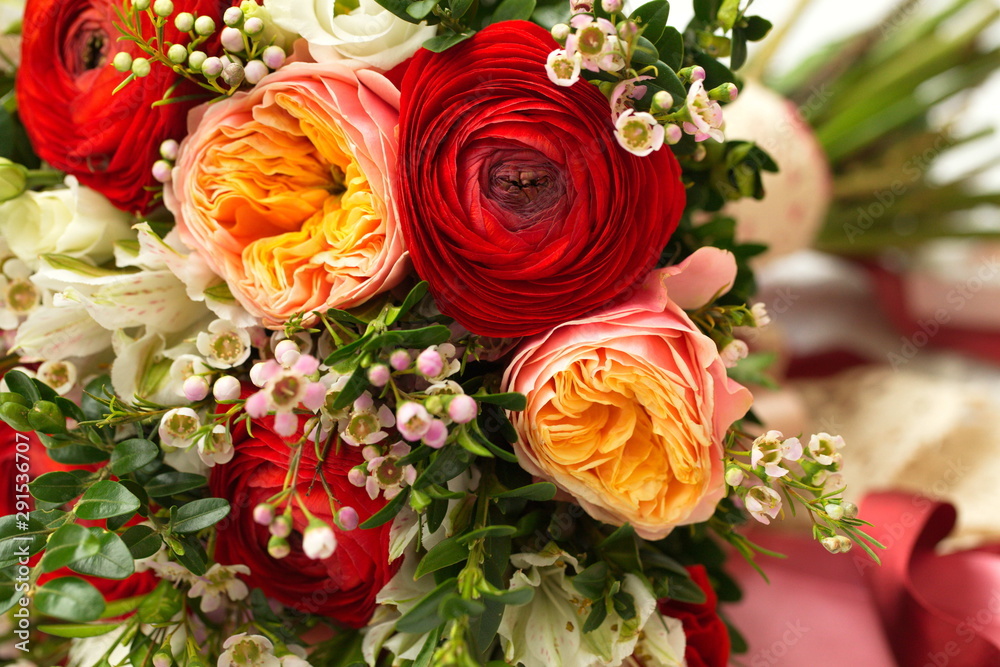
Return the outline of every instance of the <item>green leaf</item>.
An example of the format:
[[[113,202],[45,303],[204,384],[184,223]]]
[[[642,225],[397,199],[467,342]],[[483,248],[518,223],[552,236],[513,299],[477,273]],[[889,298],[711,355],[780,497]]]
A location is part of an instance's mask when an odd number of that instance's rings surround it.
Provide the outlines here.
[[[75,514],[82,519],[103,519],[126,514],[134,513],[140,506],[140,500],[120,483],[109,480],[104,480],[96,483],[88,489],[77,503],[74,509]]]
[[[41,568],[43,572],[51,572],[66,566],[77,561],[91,556],[97,553],[101,547],[100,541],[84,526],[77,524],[65,524],[50,535],[46,544],[45,552],[41,561]]]
[[[453,19],[461,19],[466,14],[473,3],[473,0],[449,0],[449,5]],[[406,299],[409,300],[409,295]],[[387,322],[390,324],[393,322]],[[426,290],[426,285],[424,289]]]
[[[526,407],[527,403],[527,399],[524,394],[513,392],[506,393],[490,394],[478,394],[473,397],[478,401],[476,402],[493,404],[511,411],[523,411]]]
[[[533,599],[535,591],[533,587],[526,586],[497,593],[484,593],[484,597],[494,600],[502,604],[510,606],[520,606],[529,603]]]
[[[184,472],[167,472],[158,475],[151,479],[145,486],[146,491],[150,497],[159,498],[178,495],[182,493],[200,488],[207,485],[208,481],[206,477],[196,474]]]
[[[57,625],[49,624],[43,624],[38,626],[38,630],[42,633],[58,637],[67,638],[86,638],[100,636],[108,633],[120,627],[120,623],[101,623],[99,624],[61,624]]]
[[[170,545],[178,562],[188,568],[191,573],[197,576],[202,576],[207,572],[208,566],[208,557],[200,541],[189,535],[185,535],[179,539],[175,539],[174,542],[184,552],[181,553],[174,549],[174,543]]]
[[[427,293],[429,286],[428,281],[420,281],[412,288],[401,304],[397,307],[390,307],[387,312],[386,320],[386,325],[390,326],[409,313],[409,312]],[[451,3],[452,18],[461,18],[465,11],[459,13],[459,3],[453,0]],[[459,0],[465,3],[465,10],[471,5],[471,0]]]
[[[10,391],[19,394],[33,404],[42,399],[42,396],[37,385],[26,375],[22,371],[12,370],[6,373],[3,377]]]
[[[422,20],[429,14],[431,13],[438,3],[438,0],[417,0],[416,2],[412,2],[407,8],[407,13],[414,18]]]
[[[29,484],[30,493],[37,499],[47,502],[60,504],[71,501],[80,496],[83,491],[83,484],[79,478],[71,473],[63,471],[46,473],[38,477]]]
[[[356,399],[362,395],[368,386],[368,382],[366,369],[359,364],[354,371],[338,395],[333,404],[332,410],[336,411],[351,405]]]
[[[426,595],[396,622],[396,631],[418,634],[429,632],[444,622],[439,613],[439,605],[447,597],[456,591],[457,577],[452,577],[439,584],[435,589]]]
[[[733,31],[730,58],[730,66],[733,71],[738,70],[745,64],[747,57],[747,40],[745,32],[742,28],[737,27]]]
[[[162,543],[162,539],[151,527],[144,525],[137,525],[131,527],[124,532],[121,537],[123,542],[128,549],[134,559],[138,560],[147,558],[158,552]]]
[[[440,53],[471,37],[473,33],[448,33],[436,36],[427,40],[422,44],[423,48],[435,53]]]
[[[661,61],[655,63],[657,74],[653,82],[656,85],[670,93],[676,103],[679,103],[686,98],[687,91],[675,72],[665,63]]]
[[[759,16],[746,17],[746,25],[744,29],[747,40],[755,42],[764,39],[773,27],[771,22]]]
[[[427,574],[466,560],[469,554],[469,547],[464,543],[460,542],[458,536],[453,536],[440,542],[430,549],[418,562],[414,577],[415,581]]]
[[[185,504],[178,509],[172,528],[174,533],[190,533],[210,527],[228,515],[230,511],[230,504],[228,500],[220,498],[206,498]]]
[[[592,632],[602,625],[607,616],[607,606],[603,599],[596,601],[581,630],[585,633]]]
[[[643,36],[639,36],[636,40],[632,55],[632,62],[642,65],[652,65],[658,62],[659,58],[659,54],[657,48],[650,40]]]
[[[359,525],[361,529],[369,529],[378,527],[392,520],[397,515],[404,505],[410,494],[410,486],[403,490],[380,510],[365,521]]]
[[[668,594],[670,598],[681,602],[685,602],[695,604],[701,604],[705,602],[706,598],[705,592],[688,576],[668,576]]]
[[[453,620],[465,617],[478,617],[485,611],[485,607],[483,603],[475,600],[467,600],[456,594],[453,594],[446,597],[439,603],[438,610],[441,617],[446,620]]]
[[[112,453],[110,459],[110,467],[115,476],[120,477],[139,469],[156,460],[160,452],[159,446],[148,440],[140,438],[133,438],[118,443]]]
[[[508,525],[491,525],[471,531],[460,536],[459,541],[465,545],[475,540],[490,537],[497,537],[510,536],[517,533],[517,527]]]
[[[164,623],[169,621],[181,610],[183,603],[181,592],[168,581],[162,580],[141,602],[137,610],[138,619],[144,623]]]
[[[642,565],[639,554],[637,538],[633,527],[629,524],[625,524],[617,529],[600,543],[598,548],[607,560],[614,563],[626,572],[642,572]]]
[[[456,477],[467,469],[474,458],[472,454],[460,447],[445,447],[437,452],[431,461],[415,481],[413,485],[414,489],[421,489],[431,485],[443,485],[448,481]]]
[[[36,609],[46,615],[78,623],[84,623],[98,619],[105,608],[105,602],[100,592],[91,584],[77,577],[61,577],[48,582],[37,591],[34,600]]]
[[[502,0],[493,14],[491,19],[491,23],[497,23],[502,21],[519,20],[526,20],[530,18],[535,9],[536,4],[536,0]]]
[[[17,515],[0,516],[0,562],[16,561],[20,557],[33,555],[44,547],[47,534],[51,531],[43,524],[29,515],[27,523]]]
[[[18,590],[19,584],[14,581],[12,572],[9,576],[7,572],[0,571],[0,614],[4,614],[19,602],[23,595],[23,591]]]
[[[552,500],[555,496],[557,492],[557,487],[553,484],[549,482],[540,482],[502,492],[492,497],[499,499],[506,498],[521,498],[533,501],[545,501]]]
[[[723,0],[721,6],[718,10],[716,17],[718,22],[725,31],[732,30],[739,16],[739,10],[740,0]]]
[[[107,407],[94,397],[105,398],[105,386],[110,392],[112,389],[111,382],[108,375],[102,375],[92,380],[86,385],[83,396],[81,397],[80,406],[87,419],[95,421],[103,419],[107,411]]]
[[[128,548],[116,533],[98,528],[91,528],[91,532],[99,541],[99,551],[88,558],[71,563],[70,569],[80,574],[109,579],[120,580],[128,578],[135,572],[134,561]]]
[[[666,26],[659,38],[654,43],[659,53],[661,61],[675,71],[681,68],[683,64],[684,50],[684,42],[682,34],[675,28],[671,26]],[[675,100],[675,102],[680,102],[680,100]]]
[[[451,330],[446,326],[438,324],[421,328],[405,330],[394,330],[385,332],[369,341],[364,348],[368,350],[373,350],[381,348],[396,348],[400,347],[413,348],[425,348],[429,346],[447,342],[451,336]],[[452,35],[447,37],[458,37],[458,35]]]
[[[420,20],[414,18],[407,13],[407,9],[411,3],[410,0],[376,0],[378,4],[386,9],[398,17],[410,23],[420,23]],[[431,14],[424,19],[430,26],[439,22],[439,18]]]
[[[693,6],[696,18],[701,21],[708,23],[714,21],[718,7],[718,0],[693,0]]]
[[[108,460],[109,453],[95,447],[77,444],[72,444],[51,446],[47,444],[47,451],[49,458],[58,463],[69,465],[90,465]],[[42,436],[43,445],[47,437]]]
[[[580,593],[589,599],[597,601],[602,598],[607,587],[607,581],[609,573],[609,568],[606,562],[600,561],[591,565],[575,576],[571,580],[573,587]]]
[[[634,597],[630,594],[624,591],[619,591],[612,598],[614,608],[616,612],[623,620],[627,621],[633,619],[636,615],[636,610]]]
[[[666,26],[670,11],[669,3],[664,0],[653,0],[642,5],[632,12],[629,18],[636,22],[644,29],[642,35],[656,44]]]

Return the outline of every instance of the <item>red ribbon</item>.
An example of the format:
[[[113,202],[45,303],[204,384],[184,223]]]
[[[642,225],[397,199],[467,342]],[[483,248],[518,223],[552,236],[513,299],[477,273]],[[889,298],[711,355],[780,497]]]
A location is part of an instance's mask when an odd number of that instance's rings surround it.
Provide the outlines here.
[[[893,652],[901,667],[985,667],[1000,665],[1000,545],[940,555],[936,551],[937,544],[950,534],[955,524],[957,515],[953,505],[899,492],[870,493],[863,501],[862,517],[873,524],[870,533],[887,547],[880,555],[883,566],[864,566],[862,576],[868,586]]]

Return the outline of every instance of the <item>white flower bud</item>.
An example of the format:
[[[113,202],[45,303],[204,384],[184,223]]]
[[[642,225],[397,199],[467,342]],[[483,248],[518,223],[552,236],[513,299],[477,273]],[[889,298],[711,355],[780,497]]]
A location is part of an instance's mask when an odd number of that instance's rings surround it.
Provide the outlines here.
[[[213,389],[213,395],[216,400],[222,402],[233,401],[240,397],[241,389],[239,380],[233,376],[223,375],[214,382]]]
[[[259,17],[252,17],[247,19],[243,27],[244,32],[248,35],[253,36],[260,34],[265,28],[264,22]]]
[[[174,11],[174,3],[170,0],[156,0],[153,4],[153,10],[156,15],[162,17],[170,16]]]
[[[202,64],[201,69],[203,74],[209,77],[217,77],[222,73],[224,66],[220,58],[212,56],[205,59]]]
[[[328,558],[333,555],[336,548],[336,538],[330,526],[319,521],[312,521],[307,527],[303,535],[302,548],[307,557],[318,560]]]
[[[123,73],[131,71],[133,61],[133,57],[128,53],[123,51],[118,53],[114,56],[113,63],[116,70]]]
[[[245,76],[248,83],[255,85],[263,79],[269,72],[267,65],[261,60],[257,60],[255,59],[248,62],[244,69],[245,69]]]
[[[147,10],[150,6],[152,0],[132,0],[132,4],[133,8],[139,11],[143,11]]]
[[[151,170],[154,179],[161,183],[168,183],[171,179],[172,165],[167,160],[157,160],[153,165]]]
[[[210,16],[204,15],[198,17],[195,22],[194,31],[201,36],[207,36],[212,34],[216,28],[215,21]]]
[[[553,38],[560,44],[564,44],[571,32],[570,26],[564,23],[558,23],[552,27],[551,32]]]
[[[261,55],[261,59],[267,67],[273,70],[279,69],[284,63],[287,57],[285,52],[281,47],[274,45],[266,47]]]
[[[23,193],[27,186],[27,172],[24,167],[5,158],[0,158],[0,202],[7,201],[16,197]]]
[[[140,57],[134,60],[131,67],[132,73],[141,78],[149,75],[151,71],[151,63],[145,58]]]
[[[221,37],[221,43],[224,49],[231,52],[241,52],[245,49],[244,36],[237,28],[227,27],[222,30]]]
[[[188,54],[187,49],[184,45],[178,44],[172,44],[168,50],[167,56],[170,61],[176,64],[182,64],[187,60]]]
[[[232,27],[239,27],[242,23],[244,19],[244,15],[242,11],[239,7],[230,7],[225,12],[223,18],[225,25]]]
[[[196,50],[190,53],[188,57],[188,64],[191,69],[196,71],[200,71],[208,57],[205,52]]]
[[[844,517],[845,513],[844,508],[840,505],[833,503],[825,505],[824,509],[828,516],[834,521],[838,521]]]
[[[820,542],[824,548],[826,548],[828,552],[835,554],[840,552],[840,543],[837,537],[833,536],[834,537],[826,537],[821,539]]]
[[[175,17],[174,25],[180,32],[188,32],[193,31],[195,19],[194,15],[188,12],[182,12]]]
[[[166,160],[176,160],[178,154],[179,146],[178,141],[171,139],[169,139],[162,142],[159,148],[159,151],[162,158]]]
[[[848,519],[855,519],[858,515],[859,510],[856,504],[849,502],[843,502],[841,506],[844,512],[844,517]]]

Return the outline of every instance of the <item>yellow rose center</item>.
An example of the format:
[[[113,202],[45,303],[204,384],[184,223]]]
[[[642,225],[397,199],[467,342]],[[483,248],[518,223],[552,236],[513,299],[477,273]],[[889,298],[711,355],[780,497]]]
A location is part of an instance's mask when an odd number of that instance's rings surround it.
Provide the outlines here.
[[[672,523],[682,519],[700,499],[711,473],[710,450],[712,443],[708,427],[699,416],[695,391],[680,377],[631,356],[609,349],[599,349],[553,376],[554,397],[540,408],[533,426],[533,449],[543,468],[557,478],[568,479],[596,492],[608,505],[625,514],[643,517],[651,523]]]
[[[304,310],[322,305],[309,303],[311,298],[352,289],[367,279],[385,241],[384,224],[368,182],[341,127],[328,114],[308,98],[278,92],[270,105],[255,107],[251,116],[236,126],[221,126],[217,139],[209,149],[198,177],[200,188],[211,205],[209,216],[242,246],[243,273],[239,281],[245,290],[260,294],[259,302],[277,310],[302,304]]]

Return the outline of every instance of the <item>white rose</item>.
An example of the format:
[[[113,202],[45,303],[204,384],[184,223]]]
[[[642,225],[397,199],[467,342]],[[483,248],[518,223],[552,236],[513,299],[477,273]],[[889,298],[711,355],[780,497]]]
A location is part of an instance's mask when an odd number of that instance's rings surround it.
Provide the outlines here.
[[[0,234],[6,238],[11,251],[32,268],[38,268],[40,255],[52,253],[67,255],[76,258],[88,258],[98,265],[112,259],[114,242],[134,236],[130,229],[131,216],[117,209],[99,193],[81,186],[75,178],[70,176],[66,180],[67,188],[40,192],[28,192],[0,206]]]
[[[360,6],[348,14],[334,15],[335,0],[316,0],[310,3],[299,0],[264,0],[276,25],[299,34],[308,42],[311,55],[318,61],[343,60],[355,60],[359,67],[367,66],[387,71],[410,57],[421,47],[422,43],[436,34],[436,27],[404,21],[382,7],[374,0],[360,0]]]

